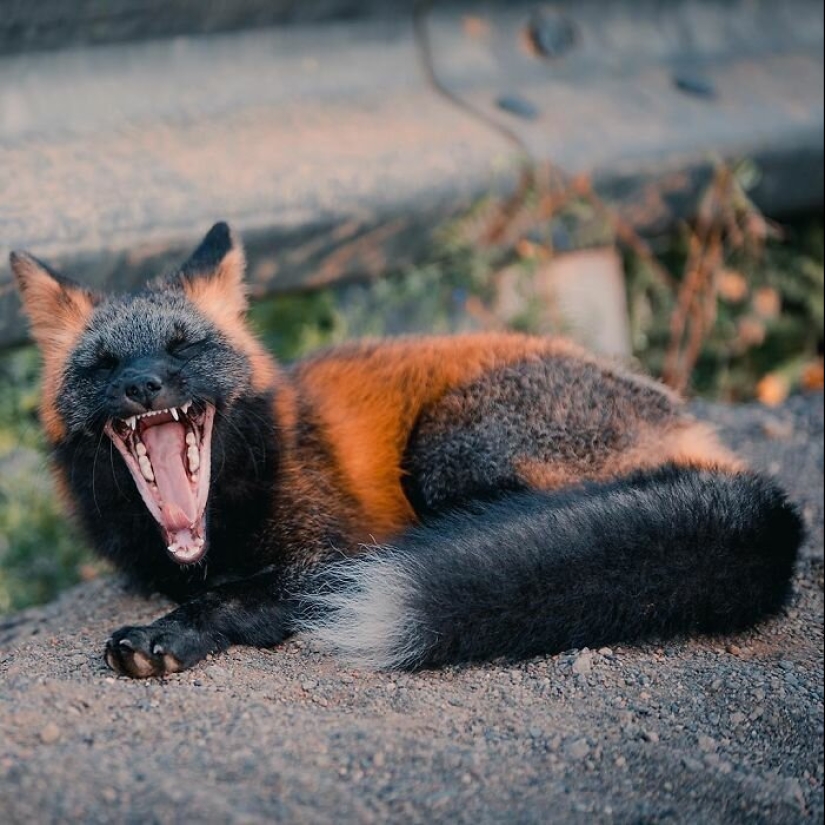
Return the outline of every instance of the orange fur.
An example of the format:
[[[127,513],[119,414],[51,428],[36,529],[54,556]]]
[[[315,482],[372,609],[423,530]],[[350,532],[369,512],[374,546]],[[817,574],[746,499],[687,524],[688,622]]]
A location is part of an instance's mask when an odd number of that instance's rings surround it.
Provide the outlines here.
[[[414,521],[414,514],[401,486],[401,463],[404,449],[414,424],[423,408],[439,399],[450,389],[471,381],[488,371],[534,358],[556,354],[586,356],[577,347],[563,340],[544,339],[512,334],[476,334],[445,338],[401,339],[346,346],[300,365],[295,376],[298,389],[319,416],[349,490],[361,505],[375,540],[381,540]]]
[[[668,429],[652,429],[641,433],[635,445],[630,449],[611,455],[607,461],[590,467],[559,463],[545,463],[527,458],[520,462],[518,468],[519,477],[528,485],[538,489],[553,490],[587,481],[608,480],[640,470],[649,470],[671,463],[699,468],[737,472],[745,469],[745,464],[720,443],[712,427],[698,422],[684,421]]]
[[[77,286],[56,281],[36,259],[24,254],[13,253],[11,257],[12,269],[18,281],[24,306],[29,318],[32,335],[39,347],[43,361],[43,370],[41,386],[41,419],[48,438],[54,443],[65,434],[65,428],[55,406],[67,357],[74,347],[85,329],[94,308],[95,298],[91,293]]]
[[[270,388],[276,380],[277,369],[273,360],[249,329],[244,318],[248,303],[244,275],[246,265],[244,251],[238,242],[223,259],[215,271],[207,277],[181,278],[182,288],[187,296],[229,339],[235,348],[246,355],[252,365],[252,381],[256,392]]]

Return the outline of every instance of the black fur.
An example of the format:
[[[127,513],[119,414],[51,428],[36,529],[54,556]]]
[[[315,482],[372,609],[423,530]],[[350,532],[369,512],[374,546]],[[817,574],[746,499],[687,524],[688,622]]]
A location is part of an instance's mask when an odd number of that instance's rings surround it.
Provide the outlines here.
[[[778,611],[784,602],[803,529],[800,517],[773,483],[760,477],[671,466],[606,482],[582,482],[619,476],[662,451],[645,452],[649,430],[666,443],[692,424],[672,395],[647,380],[564,353],[522,360],[455,387],[427,406],[408,410],[416,425],[398,436],[404,464],[396,469],[422,526],[399,531],[395,546],[356,556],[375,516],[352,490],[328,421],[308,390],[307,373],[329,356],[339,363],[376,355],[383,344],[353,345],[313,358],[265,383],[252,380],[256,352],[245,348],[181,287],[214,286],[193,279],[214,278],[240,312],[244,306],[240,253],[226,224],[216,224],[182,268],[131,296],[94,296],[85,328],[61,369],[54,410],[64,426],[54,436],[54,457],[80,520],[97,550],[147,590],[159,590],[183,604],[147,628],[128,626],[112,634],[106,656],[113,669],[132,676],[162,675],[191,665],[233,643],[272,647],[302,624],[376,666],[412,667],[502,656],[515,657],[662,635],[735,630]],[[206,507],[208,550],[199,562],[186,566],[171,559],[159,528],[104,427],[152,404],[156,410],[189,400],[214,406],[210,493]],[[24,286],[31,275],[28,261],[11,258]],[[551,481],[530,475],[536,470],[557,473]],[[43,272],[71,290],[70,283],[43,267]],[[555,493],[530,492],[530,487],[562,489]]]
[[[559,493],[525,492],[438,518],[410,532],[394,545],[363,559],[342,563],[323,584],[337,593],[308,598],[308,610],[332,608],[332,613],[307,622],[337,646],[336,626],[357,633],[364,599],[380,593],[398,602],[387,612],[398,620],[385,647],[371,640],[360,647],[343,638],[339,648],[375,665],[412,668],[500,657],[519,658],[569,649],[692,633],[732,632],[778,611],[786,601],[796,554],[805,533],[799,514],[773,482],[752,474],[733,475],[672,466],[607,483],[595,483]],[[354,598],[341,597],[341,582]]]
[[[212,448],[213,483],[207,513],[210,547],[206,563],[184,568],[169,558],[157,524],[147,510],[123,461],[105,436],[91,437],[82,433],[70,436],[54,449],[54,459],[63,468],[74,497],[81,523],[96,549],[146,591],[156,590],[181,601],[224,579],[248,576],[283,559],[276,544],[261,537],[272,511],[274,480],[278,477],[279,449],[268,396],[253,396],[237,402],[232,408],[217,411]]]
[[[518,461],[525,458],[564,469],[579,481],[603,469],[605,463],[634,445],[643,426],[667,427],[684,418],[680,403],[654,384],[569,357],[555,356],[493,371],[446,394],[438,404],[425,411],[417,423],[404,455],[405,492],[419,515],[433,515],[472,499],[488,499],[527,487],[519,476]]]
[[[214,224],[197,248],[180,268],[180,274],[186,277],[196,277],[213,273],[225,257],[234,247],[231,231],[227,223],[219,222]]]

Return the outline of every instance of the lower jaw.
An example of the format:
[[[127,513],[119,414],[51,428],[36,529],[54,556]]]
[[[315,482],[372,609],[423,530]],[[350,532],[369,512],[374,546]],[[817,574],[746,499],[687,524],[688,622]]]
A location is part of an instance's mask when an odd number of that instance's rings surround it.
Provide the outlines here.
[[[174,542],[169,536],[163,536],[167,544],[167,554],[170,559],[181,567],[187,567],[197,564],[204,559],[207,553],[207,544],[205,543],[199,547],[186,547],[175,550],[172,549]]]

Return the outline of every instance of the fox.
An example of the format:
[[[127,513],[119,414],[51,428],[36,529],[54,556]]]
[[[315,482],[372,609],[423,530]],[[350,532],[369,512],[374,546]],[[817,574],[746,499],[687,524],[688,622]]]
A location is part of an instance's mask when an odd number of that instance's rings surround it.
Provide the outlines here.
[[[806,531],[797,508],[774,480],[751,470],[663,384],[561,338],[485,332],[439,337],[415,336],[351,342],[282,366],[265,349],[248,323],[244,247],[226,223],[217,223],[186,261],[128,294],[100,294],[64,276],[29,253],[14,252],[9,259],[42,361],[40,416],[58,489],[95,551],[145,591],[163,593],[179,606],[149,625],[120,627],[101,647],[106,664],[118,674],[134,678],[165,677],[237,644],[272,649],[297,632],[313,634],[323,648],[362,668],[413,670],[500,659],[512,661],[586,647],[741,631],[781,612],[790,597],[795,561]]]

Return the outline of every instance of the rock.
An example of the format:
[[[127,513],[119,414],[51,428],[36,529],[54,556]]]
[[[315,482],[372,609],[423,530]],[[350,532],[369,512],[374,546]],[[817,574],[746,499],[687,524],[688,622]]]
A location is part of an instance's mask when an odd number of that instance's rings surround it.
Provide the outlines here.
[[[706,735],[700,735],[697,742],[699,749],[705,753],[715,753],[718,748],[718,743],[713,738]]]
[[[55,723],[50,722],[40,731],[39,738],[45,744],[54,744],[61,738],[61,730]]]
[[[566,754],[575,760],[580,761],[586,758],[590,752],[590,746],[585,739],[578,739],[569,744],[566,749]]]
[[[584,676],[591,673],[593,665],[593,653],[588,650],[582,650],[573,662],[572,669],[573,673]]]

